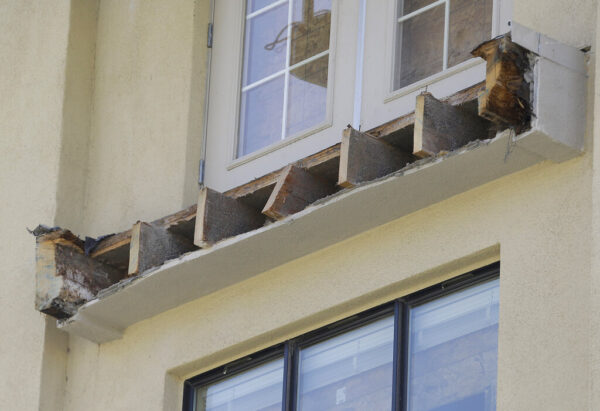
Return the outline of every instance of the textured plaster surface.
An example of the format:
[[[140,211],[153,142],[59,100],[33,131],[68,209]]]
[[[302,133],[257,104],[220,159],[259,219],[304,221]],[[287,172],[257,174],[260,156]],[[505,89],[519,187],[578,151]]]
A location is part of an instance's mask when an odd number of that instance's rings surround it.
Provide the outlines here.
[[[559,39],[565,43],[579,48],[591,45],[594,39],[596,10],[597,0],[592,0],[513,0],[513,15],[515,20],[524,25],[555,39]],[[557,23],[557,19],[567,23]]]
[[[560,165],[546,163],[463,194],[323,250],[130,327],[121,340],[99,345],[97,366],[94,370],[96,396],[70,395],[67,409],[103,409],[124,410],[140,406],[147,410],[178,409],[178,403],[163,404],[163,397],[176,398],[182,386],[174,382],[359,311],[469,269],[480,253],[487,261],[498,257],[502,260],[501,281],[499,410],[547,410],[586,409],[589,377],[589,259],[591,231],[589,226],[591,169],[589,155]],[[73,352],[83,352],[96,345],[80,339],[72,339]],[[87,382],[70,378],[70,392],[77,393]],[[70,369],[88,368],[87,364],[70,361]],[[142,397],[127,394],[143,391],[147,394]]]
[[[54,341],[42,314],[34,310],[35,284],[35,242],[25,227],[33,228],[41,221],[53,223],[56,210],[56,182],[58,177],[62,123],[62,107],[70,12],[69,2],[32,2],[17,0],[0,2],[0,121],[0,224],[3,239],[0,243],[0,282],[0,326],[3,330],[0,339],[0,410],[15,410],[58,409],[62,396],[62,390],[58,392],[46,385],[52,395],[40,402],[40,391],[48,371],[43,362],[43,353],[51,353],[44,347],[53,347],[61,352],[61,346],[53,346]],[[56,380],[64,382],[64,374]]]
[[[186,0],[162,1],[122,0],[104,0],[99,3],[95,66],[95,76],[89,157],[89,173],[85,205],[85,226],[87,235],[98,235],[127,229],[138,220],[150,221],[184,208],[195,201],[197,186],[190,178],[197,178],[197,167],[200,156],[201,126],[196,120],[203,115],[198,98],[203,95],[203,82],[192,81],[192,75],[204,80],[205,66],[193,49],[195,39],[201,43],[205,25],[194,30],[195,1]],[[190,112],[192,101],[197,112]],[[189,116],[194,116],[194,121],[190,122]],[[204,7],[209,3],[202,1]]]

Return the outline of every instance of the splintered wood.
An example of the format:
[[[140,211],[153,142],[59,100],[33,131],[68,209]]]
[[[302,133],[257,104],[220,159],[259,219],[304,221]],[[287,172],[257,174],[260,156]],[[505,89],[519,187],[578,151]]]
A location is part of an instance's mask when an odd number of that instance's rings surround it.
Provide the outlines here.
[[[404,152],[385,142],[349,127],[344,131],[342,139],[340,154],[339,185],[343,187],[352,187],[360,183],[378,178],[386,175],[398,170],[415,159],[411,154]]]
[[[487,63],[486,70],[486,89],[479,97],[479,115],[494,122],[513,127],[519,132],[528,124],[531,114],[530,84],[525,77],[530,68],[530,52],[511,41],[510,34],[485,42],[472,51],[472,55],[485,59]]]
[[[141,273],[150,268],[162,265],[166,261],[177,257],[190,251],[197,249],[194,245],[191,239],[179,234],[171,232],[167,227],[155,224],[142,222],[138,222],[133,226],[129,256],[128,275],[132,276]]]
[[[123,273],[117,269],[85,255],[83,248],[83,242],[69,231],[60,229],[37,237],[36,258],[37,267],[36,274],[36,309],[57,318],[67,318],[74,314],[78,306],[94,297],[101,290],[117,282],[123,278]]]
[[[526,80],[526,74],[530,69],[530,53],[510,41],[510,36],[504,36],[484,43],[473,51],[474,55],[483,57],[487,62],[487,80],[441,100],[428,93],[417,96],[416,110],[364,133],[349,127],[343,131],[341,142],[252,181],[222,193],[205,187],[200,190],[198,204],[150,223],[138,222],[129,230],[97,240],[86,238],[86,244],[67,230],[42,228],[34,230],[37,240],[37,282],[36,305],[38,310],[58,318],[70,317],[80,305],[94,297],[101,290],[128,276],[137,275],[198,248],[207,248],[222,240],[260,228],[268,221],[280,220],[299,212],[318,200],[333,194],[342,188],[349,188],[394,173],[419,158],[457,149],[474,140],[489,138],[496,132],[512,126],[519,132],[529,125],[530,113],[530,85]]]
[[[274,219],[281,219],[300,211],[310,204],[321,198],[325,197],[335,192],[336,188],[334,184],[322,177],[314,175],[302,168],[292,165],[288,165],[283,171],[269,199],[262,212],[266,215]]]
[[[265,221],[265,216],[261,212],[237,199],[229,197],[223,194],[205,187],[200,190],[197,210],[196,227],[194,242],[198,247],[204,248],[226,238],[247,232],[262,226]]]
[[[473,140],[487,138],[490,128],[489,122],[475,114],[453,105],[439,101],[429,93],[423,93],[417,97],[415,114],[414,141],[413,153],[420,158],[436,154],[442,151],[451,151],[463,146]]]

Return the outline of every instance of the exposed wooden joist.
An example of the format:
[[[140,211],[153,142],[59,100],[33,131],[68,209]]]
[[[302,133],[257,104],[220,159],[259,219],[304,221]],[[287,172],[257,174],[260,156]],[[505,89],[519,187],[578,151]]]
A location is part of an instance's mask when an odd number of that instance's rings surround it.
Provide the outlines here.
[[[461,147],[473,140],[488,138],[490,123],[481,117],[462,108],[438,100],[430,93],[421,93],[417,98],[415,114],[415,120],[413,144],[413,154],[419,157],[425,157],[436,154],[442,151],[451,151]]]
[[[343,133],[340,154],[339,185],[343,187],[352,187],[359,183],[375,179],[384,176],[400,169],[410,162],[414,160],[414,156],[404,152],[389,144],[381,140],[360,132],[348,126]]]
[[[197,211],[194,244],[201,248],[205,248],[223,239],[247,232],[260,227],[265,223],[265,216],[258,210],[244,203],[238,199],[233,198],[206,187],[200,189]]]
[[[166,261],[178,257],[183,254],[197,249],[192,240],[178,234],[172,233],[163,225],[157,225],[152,223],[138,222],[133,227],[130,247],[129,260],[128,275],[131,276],[141,273],[150,268],[162,265]]]
[[[78,306],[91,299],[101,290],[117,282],[123,278],[123,273],[119,270],[85,255],[82,241],[75,236],[70,231],[62,229],[36,237],[36,309],[56,318],[67,318],[74,314]]]
[[[250,182],[234,188],[225,192],[226,196],[238,199],[258,209],[262,209],[265,205],[281,174],[286,167],[282,168],[267,174]],[[333,182],[337,181],[337,173],[339,161],[340,144],[337,144],[297,161],[292,164],[298,167],[304,168]]]
[[[154,221],[153,220],[152,225],[164,228],[173,234],[177,234],[189,239],[192,243],[194,236],[194,230],[197,207],[197,205],[195,204],[187,208],[178,212]]]
[[[368,131],[367,134],[380,139],[406,152],[411,152],[413,149],[413,144],[415,113],[412,112],[383,124]],[[467,103],[477,100],[479,94],[485,90],[485,82],[481,82],[442,99],[441,101],[454,106],[461,106]]]
[[[129,261],[129,252],[131,237],[131,230],[112,235],[100,241],[90,254],[91,257],[101,262],[112,266],[120,270],[124,273],[127,272]]]
[[[262,212],[269,217],[278,220],[300,211],[318,199],[325,197],[335,192],[336,188],[334,184],[322,177],[316,176],[303,168],[292,165],[288,165],[283,171],[273,191]]]
[[[530,69],[530,54],[527,50],[512,41],[508,34],[483,43],[472,51],[473,55],[485,59],[487,63],[486,70],[486,83],[485,90],[479,95],[479,115],[492,121],[507,126],[514,126],[518,133],[530,120],[530,87],[525,75]]]

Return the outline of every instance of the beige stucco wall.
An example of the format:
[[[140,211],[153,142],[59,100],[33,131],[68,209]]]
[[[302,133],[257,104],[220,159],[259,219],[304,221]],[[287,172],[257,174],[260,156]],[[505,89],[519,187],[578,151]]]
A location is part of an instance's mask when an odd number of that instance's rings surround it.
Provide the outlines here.
[[[545,410],[588,409],[589,383],[590,256],[591,158],[590,154],[564,164],[543,164],[461,195],[334,246],[130,327],[123,339],[101,345],[90,359],[93,343],[72,337],[69,367],[69,392],[66,409],[179,409],[175,399],[183,390],[176,380],[207,370],[238,357],[399,296],[473,267],[479,258],[484,261],[501,259],[501,299],[499,357],[499,410]],[[95,388],[90,393],[90,378]],[[171,402],[163,405],[165,395]]]
[[[71,0],[39,2],[0,0],[0,53],[9,64],[0,65],[0,182],[1,204],[0,225],[5,236],[1,244],[0,324],[5,331],[0,339],[0,409],[88,410],[179,410],[183,379],[228,361],[493,260],[502,261],[498,399],[499,410],[593,410],[600,401],[600,319],[600,256],[598,250],[600,227],[600,148],[592,147],[590,130],[586,155],[560,165],[545,163],[463,194],[130,327],[122,340],[100,345],[54,330],[52,321],[34,311],[34,241],[24,228],[42,223],[67,225],[80,234],[97,235],[126,228],[137,220],[151,220],[194,203],[202,124],[205,59],[204,50],[208,1]],[[570,2],[514,0],[515,20],[578,47],[596,44],[596,1],[586,0]],[[590,120],[597,110],[591,103],[600,90],[590,79]]]
[[[68,2],[43,2],[37,3],[10,0],[0,2],[0,101],[0,218],[0,226],[3,237],[0,243],[0,281],[0,325],[2,329],[0,340],[0,410],[38,410],[41,387],[45,379],[48,402],[62,400],[62,390],[65,362],[51,370],[44,365],[43,355],[52,350],[59,353],[66,348],[65,338],[58,337],[47,327],[43,315],[34,310],[35,278],[35,243],[25,227],[33,228],[40,222],[53,224],[57,205],[56,196],[62,128],[62,115],[70,8]],[[51,387],[47,378],[53,370],[57,372],[56,386]],[[47,376],[42,377],[44,368]]]
[[[205,68],[206,23],[208,16],[208,0],[145,1],[141,0],[101,0],[98,14],[94,93],[92,103],[91,136],[89,154],[89,172],[85,200],[85,226],[87,235],[98,235],[127,229],[138,220],[150,221],[189,206],[196,200],[198,163],[201,152],[202,124]]]

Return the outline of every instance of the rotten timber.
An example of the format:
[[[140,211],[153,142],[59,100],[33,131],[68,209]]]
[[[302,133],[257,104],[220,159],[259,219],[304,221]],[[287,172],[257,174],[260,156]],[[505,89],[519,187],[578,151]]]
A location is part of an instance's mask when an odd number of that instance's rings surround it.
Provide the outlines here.
[[[510,35],[506,34],[481,44],[471,53],[475,56],[483,58],[486,62],[486,81],[485,90],[479,95],[479,115],[491,121],[509,127],[514,127],[517,132],[522,131],[529,122],[531,114],[531,95],[529,83],[526,78],[530,69],[530,52],[512,41]]]
[[[378,178],[384,176],[400,169],[410,162],[414,161],[414,157],[410,154],[402,151],[391,145],[381,140],[356,130],[349,126],[343,133],[340,152],[339,185],[343,187],[352,187],[360,183]]]
[[[490,130],[490,123],[483,118],[460,107],[449,104],[436,99],[431,93],[421,93],[417,98],[416,106],[413,145],[413,154],[418,157],[427,157],[443,151],[451,151],[459,148],[474,140],[487,138]]]
[[[247,232],[265,225],[265,216],[258,210],[237,199],[228,196],[206,187],[200,190],[197,210],[194,243],[198,247],[203,248],[207,247],[223,239]]]
[[[141,273],[150,268],[162,265],[165,261],[169,260],[196,249],[191,239],[179,234],[171,232],[167,227],[151,223],[139,222],[133,226],[130,246],[128,275],[131,276]]]
[[[56,318],[67,318],[74,314],[78,306],[93,298],[99,291],[123,279],[123,273],[117,269],[85,255],[82,241],[68,230],[58,230],[36,237],[36,309]]]
[[[334,184],[322,177],[313,174],[303,168],[292,165],[285,167],[273,191],[262,212],[269,217],[278,220],[300,211],[312,203],[335,192],[336,188]]]

